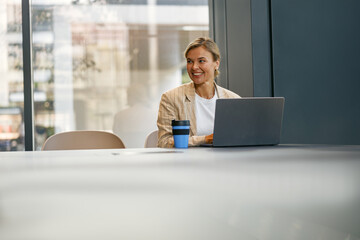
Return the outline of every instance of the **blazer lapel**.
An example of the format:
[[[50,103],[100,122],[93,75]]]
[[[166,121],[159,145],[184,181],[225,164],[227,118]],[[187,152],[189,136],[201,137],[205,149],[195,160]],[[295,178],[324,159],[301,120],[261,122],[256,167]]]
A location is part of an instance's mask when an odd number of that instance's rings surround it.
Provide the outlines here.
[[[197,131],[196,121],[195,112],[195,90],[194,83],[192,82],[188,84],[185,91],[185,117],[189,118],[190,122],[190,135],[195,135],[195,134]]]
[[[224,88],[219,87],[216,83],[214,83],[218,96],[218,98],[226,98],[227,96],[226,92],[222,89]]]

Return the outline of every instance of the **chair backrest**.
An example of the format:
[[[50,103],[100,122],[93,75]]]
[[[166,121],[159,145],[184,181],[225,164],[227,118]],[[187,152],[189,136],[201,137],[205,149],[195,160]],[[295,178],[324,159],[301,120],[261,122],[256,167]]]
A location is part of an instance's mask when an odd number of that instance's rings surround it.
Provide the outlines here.
[[[58,133],[49,137],[42,146],[42,150],[69,150],[92,149],[106,149],[125,148],[125,146],[120,138],[114,134],[109,132],[101,131],[70,131],[66,132]]]
[[[144,146],[146,148],[152,148],[157,147],[158,137],[158,130],[154,130],[156,131],[151,132],[146,138]]]

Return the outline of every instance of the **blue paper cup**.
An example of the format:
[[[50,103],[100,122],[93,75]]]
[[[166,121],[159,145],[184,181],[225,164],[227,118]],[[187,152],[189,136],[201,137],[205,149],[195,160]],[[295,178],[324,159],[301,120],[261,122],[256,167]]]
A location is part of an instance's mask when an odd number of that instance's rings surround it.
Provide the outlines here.
[[[172,128],[174,140],[174,144],[175,148],[188,148],[188,144],[190,128],[190,121],[188,120],[182,120],[178,121],[176,120],[172,120]]]

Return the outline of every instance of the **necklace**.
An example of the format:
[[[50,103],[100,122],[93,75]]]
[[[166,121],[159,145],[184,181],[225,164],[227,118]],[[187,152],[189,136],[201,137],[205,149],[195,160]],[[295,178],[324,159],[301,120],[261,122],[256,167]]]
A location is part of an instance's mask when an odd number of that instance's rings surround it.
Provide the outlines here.
[[[200,93],[196,87],[195,90],[195,91],[197,95],[203,98],[208,99],[212,99],[214,97],[215,93],[215,88],[214,86],[212,93],[213,94],[209,97],[205,97],[201,94]],[[206,93],[205,95],[207,95]]]

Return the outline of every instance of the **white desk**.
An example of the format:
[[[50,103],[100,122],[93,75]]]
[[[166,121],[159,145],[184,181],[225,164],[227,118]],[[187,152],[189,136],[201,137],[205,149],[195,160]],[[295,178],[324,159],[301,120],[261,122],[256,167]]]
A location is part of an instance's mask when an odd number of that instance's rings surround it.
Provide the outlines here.
[[[205,240],[259,239],[264,240],[301,239],[351,240],[360,238],[360,146],[292,146],[232,148],[193,148],[184,150],[140,149],[39,152],[0,152],[0,240],[100,240],[117,239],[186,240],[190,239]]]

